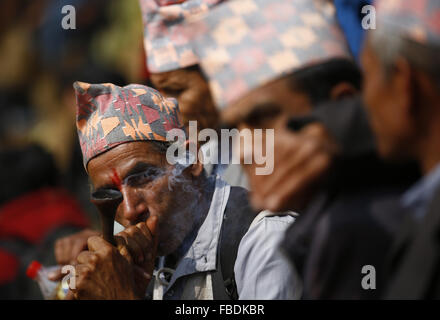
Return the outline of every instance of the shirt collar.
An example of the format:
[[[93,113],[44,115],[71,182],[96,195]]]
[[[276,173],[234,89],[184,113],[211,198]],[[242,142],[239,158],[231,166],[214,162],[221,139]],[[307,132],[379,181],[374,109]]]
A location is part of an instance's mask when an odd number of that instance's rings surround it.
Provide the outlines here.
[[[440,164],[438,164],[430,173],[425,176],[407,191],[404,194],[401,199],[401,203],[404,208],[409,209],[413,211],[416,218],[419,219],[423,218],[429,204],[433,197],[436,190],[440,185]]]

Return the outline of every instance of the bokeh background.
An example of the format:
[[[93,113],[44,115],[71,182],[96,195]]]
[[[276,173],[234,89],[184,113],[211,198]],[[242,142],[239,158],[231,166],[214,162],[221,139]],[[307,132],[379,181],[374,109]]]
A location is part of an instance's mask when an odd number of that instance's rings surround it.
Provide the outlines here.
[[[31,260],[38,260],[47,266],[55,264],[53,249],[56,238],[70,234],[86,227],[99,228],[98,214],[89,201],[89,190],[87,176],[82,165],[81,154],[76,134],[75,119],[75,98],[71,83],[77,80],[96,83],[111,82],[121,85],[128,83],[146,83],[147,79],[142,37],[142,21],[138,0],[0,0],[0,260],[0,299],[27,299],[42,298],[37,285],[24,274]],[[63,30],[61,23],[64,16],[61,9],[65,5],[73,5],[76,10],[76,29]]]

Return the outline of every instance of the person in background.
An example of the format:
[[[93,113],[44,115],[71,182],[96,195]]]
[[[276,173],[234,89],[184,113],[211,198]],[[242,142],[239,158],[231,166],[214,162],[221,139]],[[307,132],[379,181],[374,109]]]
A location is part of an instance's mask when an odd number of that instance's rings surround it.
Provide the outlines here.
[[[204,18],[190,27],[196,30],[208,30],[196,38],[194,45],[203,71],[206,75],[210,85],[224,125],[242,130],[267,129],[275,129],[275,141],[285,130],[290,117],[307,115],[311,109],[328,100],[339,100],[353,95],[360,89],[361,81],[360,72],[352,60],[343,35],[339,28],[335,19],[333,6],[324,1],[313,1],[309,3],[302,1],[296,3],[276,1],[233,1],[220,5]],[[255,206],[259,207],[260,190],[266,189],[265,183],[266,175],[257,174],[257,163],[245,164],[241,153],[243,167],[250,181],[252,201]],[[236,29],[235,36],[231,36],[227,33],[232,26]],[[275,165],[272,172],[267,175],[279,174]],[[262,146],[271,141],[262,141]],[[286,207],[281,210],[294,209]],[[295,16],[294,12],[302,12]]]
[[[219,114],[214,104],[209,87],[199,67],[197,58],[193,51],[192,46],[193,36],[185,31],[185,23],[204,15],[224,1],[225,0],[193,0],[177,1],[173,0],[156,2],[147,0],[139,0],[144,24],[144,44],[147,61],[147,65],[152,85],[165,96],[177,98],[179,104],[183,125],[188,128],[189,121],[196,121],[198,131],[208,128],[220,130]],[[210,174],[218,174],[232,186],[248,187],[246,177],[238,164],[222,164],[220,160],[221,155],[218,141],[209,141],[201,147],[205,157],[205,170]]]
[[[200,22],[194,23],[194,29],[207,30],[194,43],[201,67],[209,80],[215,101],[221,108],[221,118],[229,125],[240,129],[275,128],[274,154],[279,159],[274,162],[274,172],[269,175],[255,175],[255,166],[244,165],[250,180],[254,207],[275,211],[296,210],[302,213],[286,235],[286,243],[282,248],[298,270],[304,282],[304,298],[378,298],[380,289],[374,292],[362,290],[359,275],[364,265],[374,262],[381,276],[384,267],[382,263],[391,244],[394,222],[398,217],[390,216],[376,217],[375,204],[393,197],[401,191],[401,185],[414,177],[395,180],[396,170],[388,173],[388,167],[370,154],[332,164],[338,153],[338,147],[323,126],[315,121],[313,113],[320,110],[322,104],[332,100],[329,112],[347,104],[359,103],[359,98],[349,99],[360,88],[360,75],[355,64],[351,61],[345,41],[335,19],[333,6],[326,1],[250,1],[231,1],[215,9]],[[264,201],[277,194],[286,195],[282,206]],[[294,201],[289,201],[289,192],[295,187],[296,192]],[[312,171],[315,178],[330,173],[326,180],[312,179]],[[296,177],[302,173],[305,183]],[[227,32],[234,27],[234,37]],[[285,175],[294,170],[297,176]]]
[[[399,202],[400,208],[409,213],[397,236],[394,247],[390,255],[386,298],[395,299],[436,299],[440,298],[439,263],[440,193],[440,85],[440,67],[438,58],[440,51],[440,4],[439,0],[417,2],[377,0],[375,4],[377,8],[377,29],[369,32],[362,56],[362,62],[365,72],[365,81],[364,96],[371,124],[377,140],[378,152],[385,158],[393,160],[415,159],[420,166],[423,178],[403,194]]]

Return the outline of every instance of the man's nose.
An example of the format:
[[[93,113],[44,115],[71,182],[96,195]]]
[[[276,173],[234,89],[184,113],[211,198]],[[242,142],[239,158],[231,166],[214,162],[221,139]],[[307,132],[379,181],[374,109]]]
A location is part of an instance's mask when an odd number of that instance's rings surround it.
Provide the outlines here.
[[[139,216],[146,211],[147,206],[145,201],[143,201],[143,197],[137,192],[132,188],[126,186],[122,186],[120,190],[123,196],[123,200],[120,206],[122,212],[123,218],[131,222],[136,223]]]

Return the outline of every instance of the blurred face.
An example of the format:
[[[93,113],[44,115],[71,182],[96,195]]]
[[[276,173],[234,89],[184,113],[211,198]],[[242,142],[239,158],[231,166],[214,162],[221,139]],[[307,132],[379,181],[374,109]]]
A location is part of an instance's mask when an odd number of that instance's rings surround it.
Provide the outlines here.
[[[413,116],[411,112],[409,77],[403,69],[397,68],[388,75],[384,72],[382,65],[378,57],[367,41],[361,57],[364,71],[364,80],[363,97],[369,113],[370,121],[371,125],[376,136],[378,148],[381,155],[386,158],[392,158],[407,157],[413,143],[412,138],[415,129],[413,123]]]
[[[265,129],[274,129],[274,140],[277,141],[277,135],[287,131],[287,121],[293,116],[298,116],[305,115],[310,112],[312,106],[308,97],[304,93],[297,91],[293,91],[288,85],[285,80],[279,80],[256,89],[235,103],[227,107],[222,114],[222,120],[231,127],[235,127],[240,130],[247,129],[263,129],[262,142],[262,150],[273,150],[271,146],[266,149],[266,136],[264,132]],[[250,164],[244,164],[244,155],[242,151],[240,154],[240,161],[248,177],[251,188],[255,190],[264,180],[266,176],[262,175],[256,175],[256,168],[265,166],[254,163]],[[274,171],[278,170],[275,166]]]
[[[213,102],[208,85],[199,70],[189,69],[179,69],[162,73],[156,73],[151,75],[151,80],[155,88],[163,95],[169,97],[173,97],[178,100],[180,112],[182,117],[183,124],[187,127],[190,120],[196,120],[198,123],[198,129],[211,128],[216,129],[218,125],[218,114]]]
[[[120,190],[123,196],[123,200],[117,209],[116,220],[125,227],[145,221],[151,215],[156,215],[159,220],[159,244],[158,251],[159,255],[165,255],[175,251],[192,228],[195,220],[194,210],[181,209],[189,207],[185,204],[195,201],[183,190],[182,185],[192,181],[183,175],[178,183],[173,175],[173,166],[168,164],[164,155],[157,151],[151,143],[145,142],[132,142],[122,144],[98,156],[90,161],[88,165],[88,172],[95,190],[106,189]]]

